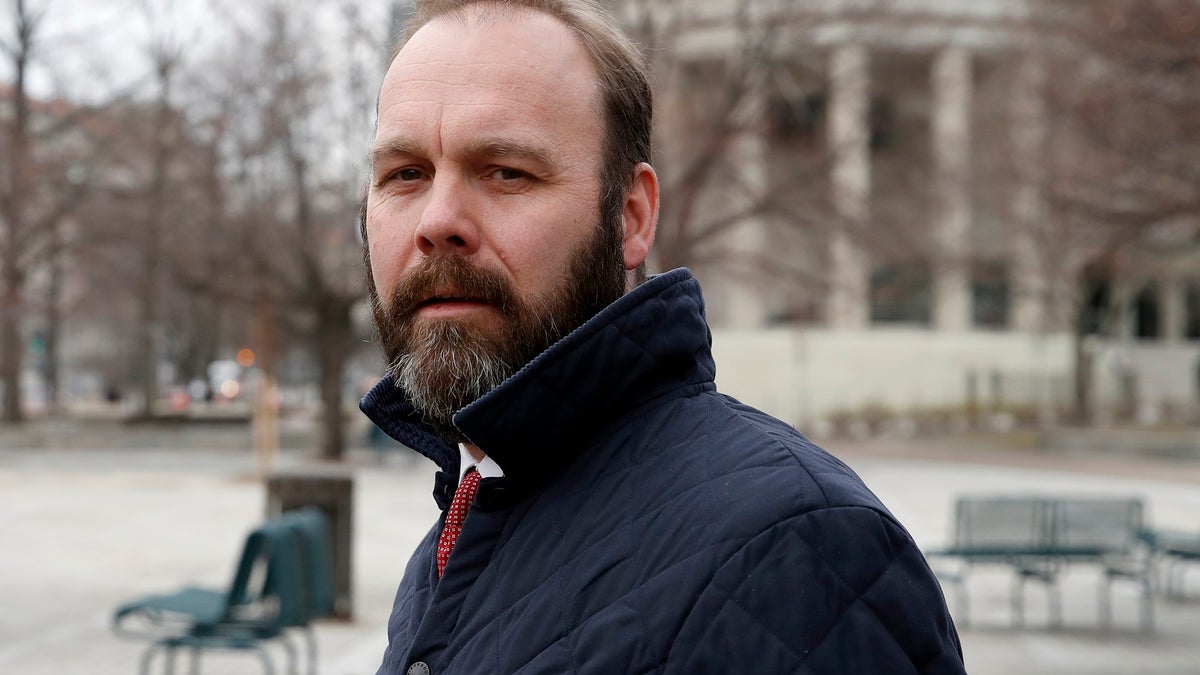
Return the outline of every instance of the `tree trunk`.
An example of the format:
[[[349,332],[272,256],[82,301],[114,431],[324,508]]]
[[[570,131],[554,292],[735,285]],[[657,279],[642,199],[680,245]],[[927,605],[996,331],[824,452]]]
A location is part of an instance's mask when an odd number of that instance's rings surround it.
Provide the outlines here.
[[[19,306],[20,284],[13,274],[5,274],[4,279],[5,286],[0,304],[0,368],[0,379],[4,386],[4,396],[3,419],[5,423],[15,424],[23,421],[20,390],[20,376],[24,346],[21,341],[19,321]]]
[[[340,461],[344,457],[346,428],[343,406],[342,383],[344,377],[352,326],[349,306],[343,302],[327,303],[320,315],[321,319],[317,331],[317,347],[320,366],[320,382],[322,406],[322,423],[321,458],[330,461]]]
[[[140,325],[139,355],[142,360],[143,417],[153,418],[158,395],[158,352],[157,335],[159,318],[162,223],[166,201],[167,175],[171,152],[168,130],[172,115],[170,100],[173,62],[168,54],[159,54],[157,64],[160,90],[153,130],[153,159],[144,229],[145,235],[143,254],[143,284],[140,307]]]
[[[13,57],[14,83],[12,94],[13,115],[11,123],[7,162],[9,181],[4,187],[8,191],[3,215],[6,238],[0,245],[3,254],[3,286],[0,290],[0,379],[4,386],[3,420],[7,423],[14,424],[23,421],[20,378],[25,347],[21,336],[20,323],[25,276],[23,255],[25,248],[25,201],[27,197],[26,183],[30,169],[29,106],[25,88],[26,65],[33,48],[36,21],[26,10],[24,0],[17,0],[15,11],[17,38],[16,48],[9,52]]]
[[[56,250],[52,254],[49,285],[47,291],[46,325],[45,327],[43,360],[44,368],[43,372],[46,384],[48,408],[52,411],[57,411],[61,402],[60,363],[62,324],[62,313],[60,307],[60,299],[62,283],[62,262],[57,256],[62,253]]]
[[[141,360],[141,386],[143,393],[142,416],[146,418],[153,418],[155,404],[158,398],[157,347],[155,336],[157,327],[158,283],[157,231],[159,227],[157,208],[152,206],[148,215],[146,225],[148,237],[143,260],[143,286],[141,295],[138,340],[138,356]]]

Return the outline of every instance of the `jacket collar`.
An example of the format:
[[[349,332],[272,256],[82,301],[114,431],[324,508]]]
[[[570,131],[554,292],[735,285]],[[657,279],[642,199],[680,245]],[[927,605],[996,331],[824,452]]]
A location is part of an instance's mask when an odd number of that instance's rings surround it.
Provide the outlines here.
[[[452,420],[458,429],[505,470],[505,476],[518,483],[539,482],[582,452],[595,433],[645,402],[680,388],[696,392],[714,387],[715,367],[699,284],[685,267],[654,277],[625,295],[544,352],[495,389],[459,411]],[[432,459],[446,473],[457,475],[459,451],[432,433],[391,378],[385,378],[362,399],[359,407],[378,426],[395,439]]]

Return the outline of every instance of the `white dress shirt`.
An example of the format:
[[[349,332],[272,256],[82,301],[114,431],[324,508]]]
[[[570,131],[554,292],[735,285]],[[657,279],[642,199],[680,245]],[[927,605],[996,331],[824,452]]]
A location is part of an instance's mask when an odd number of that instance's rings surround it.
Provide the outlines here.
[[[467,449],[464,443],[459,443],[460,455],[460,482],[468,469],[474,466],[479,473],[481,478],[498,477],[502,477],[504,473],[500,466],[489,457],[485,456],[482,461],[477,462]]]

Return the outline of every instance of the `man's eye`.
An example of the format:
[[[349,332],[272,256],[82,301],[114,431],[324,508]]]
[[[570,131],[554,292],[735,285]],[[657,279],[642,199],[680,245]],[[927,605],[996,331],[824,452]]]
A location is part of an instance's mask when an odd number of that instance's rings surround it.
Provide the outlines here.
[[[520,180],[528,178],[528,174],[522,171],[515,169],[503,167],[498,167],[491,171],[488,178],[505,181],[509,181]]]
[[[418,180],[423,177],[423,172],[421,170],[414,168],[404,168],[392,174],[392,178],[404,181],[413,181]]]

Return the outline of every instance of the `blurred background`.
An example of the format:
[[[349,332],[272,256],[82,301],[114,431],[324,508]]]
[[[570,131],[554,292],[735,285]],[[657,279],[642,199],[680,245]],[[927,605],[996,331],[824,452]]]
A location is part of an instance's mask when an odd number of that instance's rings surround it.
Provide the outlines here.
[[[927,462],[1031,463],[1038,470],[1168,481],[1133,485],[1095,484],[1095,491],[1175,496],[1154,505],[1159,521],[1193,529],[1200,441],[1200,3],[1195,0],[608,0],[604,2],[648,53],[656,77],[656,167],[663,182],[662,213],[651,272],[690,266],[705,286],[721,388],[845,452],[925,544],[946,539],[951,497],[977,485],[959,472],[901,485],[886,478]],[[227,511],[234,535],[260,515],[261,478],[280,468],[310,461],[344,466],[408,481],[411,470],[357,412],[356,402],[382,372],[366,305],[357,217],[378,87],[411,0],[4,0],[0,16],[0,454],[9,486],[44,485],[0,505],[0,511],[19,515],[60,482],[54,461],[39,475],[38,457],[94,468],[127,465],[171,485],[176,468],[230,475],[255,508]],[[222,578],[236,541],[213,554],[212,575]],[[398,580],[405,549],[382,576],[382,596]],[[207,502],[176,495],[201,523]],[[181,450],[211,453],[208,460],[179,460]],[[1039,484],[1026,475],[994,489]]]
[[[901,1],[663,0],[609,3],[654,62],[658,104],[656,164],[665,186],[654,270],[691,266],[705,286],[726,389],[795,424],[820,432],[933,431],[966,426],[1177,425],[1195,421],[1200,389],[1200,120],[1197,3],[1189,0]],[[405,1],[228,2],[223,0],[6,0],[1,43],[0,387],[5,425],[43,417],[118,414],[123,417],[300,416],[317,425],[321,453],[337,459],[360,426],[341,415],[380,370],[366,310],[356,217],[376,94],[395,34],[412,9]],[[268,421],[258,442],[270,444],[280,430]]]

